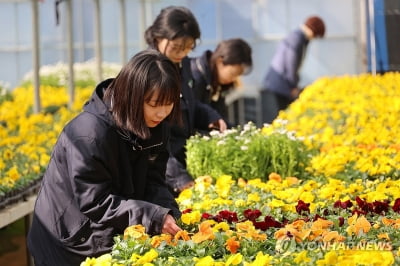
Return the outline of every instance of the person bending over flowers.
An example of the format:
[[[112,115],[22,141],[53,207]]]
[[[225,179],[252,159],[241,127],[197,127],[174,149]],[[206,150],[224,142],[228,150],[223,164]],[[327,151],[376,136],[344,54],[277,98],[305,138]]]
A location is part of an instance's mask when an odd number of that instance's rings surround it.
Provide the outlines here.
[[[64,127],[53,150],[48,167],[45,172],[35,205],[32,224],[27,241],[28,247],[36,266],[45,265],[79,265],[87,257],[95,257],[111,251],[113,244],[113,237],[124,232],[128,226],[138,224],[144,225],[148,234],[175,234],[182,229],[175,222],[181,215],[177,203],[165,184],[165,170],[169,155],[166,148],[169,136],[169,123],[180,121],[180,78],[176,66],[165,56],[154,50],[146,50],[135,55],[121,70],[116,78],[103,81],[97,86],[90,99],[84,106],[84,110]]]

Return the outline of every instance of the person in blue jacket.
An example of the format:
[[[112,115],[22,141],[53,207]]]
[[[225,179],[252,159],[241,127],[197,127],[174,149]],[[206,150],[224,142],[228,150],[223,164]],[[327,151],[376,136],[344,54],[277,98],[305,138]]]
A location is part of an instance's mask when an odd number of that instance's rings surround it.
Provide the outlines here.
[[[36,200],[32,223],[27,240],[28,247],[36,266],[46,265],[77,266],[88,257],[96,257],[111,251],[115,236],[123,233],[126,227],[137,224],[143,225],[149,234],[175,234],[182,229],[175,223],[181,214],[177,203],[165,184],[165,171],[169,154],[167,150],[169,124],[180,120],[180,77],[175,65],[165,56],[155,50],[147,50],[137,54],[124,66],[116,77],[102,82],[97,86],[89,101],[85,103],[84,110],[65,126],[55,145]]]
[[[263,82],[263,87],[261,91],[263,120],[264,123],[271,123],[277,116],[280,110],[286,109],[299,95],[301,91],[299,87],[299,71],[305,57],[309,41],[316,38],[323,38],[325,34],[325,23],[319,16],[309,16],[300,27],[292,32],[279,44],[270,64],[269,68]]]
[[[167,166],[166,179],[171,191],[176,196],[184,189],[189,187],[194,184],[193,178],[187,170],[186,165],[186,141],[198,130],[208,130],[214,128],[224,131],[227,126],[221,115],[209,106],[197,100],[194,91],[194,82],[190,67],[190,61],[187,56],[195,47],[196,42],[200,37],[200,29],[196,19],[192,13],[188,8],[179,6],[170,6],[161,10],[151,26],[149,26],[145,32],[145,40],[151,49],[155,49],[166,55],[170,60],[176,64],[179,69],[181,76],[181,107],[183,122],[183,126],[176,125],[171,128],[170,149],[170,156]]]
[[[225,97],[235,86],[237,81],[240,76],[250,73],[252,66],[252,50],[249,44],[239,37],[220,41],[214,51],[207,50],[200,57],[191,58],[191,68],[194,80],[194,88],[198,99],[202,102],[208,104],[220,114],[221,114],[224,120],[228,122],[228,110]]]

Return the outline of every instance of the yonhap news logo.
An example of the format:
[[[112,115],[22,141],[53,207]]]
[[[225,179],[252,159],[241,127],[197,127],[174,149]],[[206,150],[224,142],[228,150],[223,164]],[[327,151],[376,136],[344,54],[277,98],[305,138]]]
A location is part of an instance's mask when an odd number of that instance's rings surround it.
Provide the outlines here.
[[[320,242],[316,241],[300,242],[296,242],[294,238],[290,239],[278,240],[276,243],[275,250],[281,254],[285,253],[300,252],[305,250],[310,251],[341,251],[353,250],[372,251],[392,251],[392,245],[390,242],[380,241],[356,241],[334,242]]]

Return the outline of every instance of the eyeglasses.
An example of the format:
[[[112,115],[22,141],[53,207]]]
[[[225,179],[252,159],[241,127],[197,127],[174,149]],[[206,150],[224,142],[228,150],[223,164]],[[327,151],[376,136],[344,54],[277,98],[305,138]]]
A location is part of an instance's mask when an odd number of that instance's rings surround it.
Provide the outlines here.
[[[189,51],[193,50],[194,46],[194,43],[190,41],[176,42],[172,41],[168,41],[167,45],[170,50],[175,52],[186,51],[186,52]]]

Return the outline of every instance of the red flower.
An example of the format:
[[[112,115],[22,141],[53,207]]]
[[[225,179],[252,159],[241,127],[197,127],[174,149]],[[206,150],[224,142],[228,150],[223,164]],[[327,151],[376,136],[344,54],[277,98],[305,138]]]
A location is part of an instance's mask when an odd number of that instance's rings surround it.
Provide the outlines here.
[[[363,200],[359,197],[357,195],[356,200],[356,201],[358,205],[364,213],[365,214],[370,213],[368,212],[372,212],[374,211],[374,207],[372,203],[368,203],[367,201]]]
[[[282,223],[279,222],[274,219],[273,217],[269,216],[265,216],[264,221],[256,222],[258,221],[253,221],[253,224],[257,230],[258,229],[265,231],[270,228],[279,228],[283,227]]]
[[[310,203],[306,203],[301,200],[299,200],[297,205],[296,208],[296,212],[301,215],[303,212],[306,213],[310,213],[310,208],[309,210]]]
[[[259,230],[265,231],[269,228],[266,222],[262,221],[261,222],[253,221],[253,225],[254,225],[256,229],[261,229]]]
[[[238,220],[236,212],[232,212],[227,210],[222,210],[224,211],[220,211],[214,218],[217,222],[223,222],[221,221],[225,220],[229,223],[238,222]]]
[[[400,213],[400,198],[397,198],[395,201],[393,208],[393,211]]]
[[[248,209],[244,211],[244,214],[245,218],[246,218],[251,221],[255,221],[258,217],[260,217],[262,213],[261,212],[261,211],[257,209],[258,210],[254,210]]]
[[[334,205],[335,208],[340,208],[345,209],[349,208],[353,206],[353,203],[349,200],[343,202],[339,200],[335,202]]]
[[[279,222],[274,219],[273,217],[269,216],[265,216],[264,221],[267,225],[268,227],[272,227],[279,228],[283,227],[282,223]]]
[[[214,218],[212,217],[214,216],[208,213],[203,213],[202,215],[202,219],[206,219],[206,220]]]
[[[313,221],[318,221],[316,220],[320,219],[326,220],[326,218],[322,217],[318,214],[315,214],[314,219],[313,217]]]
[[[371,204],[373,204],[373,208],[375,213],[381,215],[388,212],[389,208],[389,201],[385,200],[386,201],[375,201]]]
[[[355,208],[352,212],[353,215],[356,214],[359,216],[362,215],[366,215],[367,213],[362,210],[356,208],[356,210]]]
[[[344,217],[340,217],[338,218],[339,220],[339,225],[340,227],[343,226],[344,222]]]
[[[189,208],[184,210],[183,209],[182,214],[188,213],[191,213],[192,211],[193,210]]]

